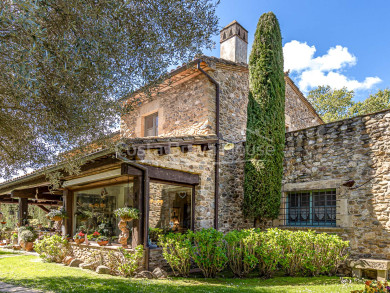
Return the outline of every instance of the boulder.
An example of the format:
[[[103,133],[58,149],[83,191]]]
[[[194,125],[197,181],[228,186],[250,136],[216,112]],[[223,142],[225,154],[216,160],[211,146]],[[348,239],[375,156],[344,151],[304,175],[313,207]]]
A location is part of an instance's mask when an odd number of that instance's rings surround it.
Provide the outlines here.
[[[82,265],[83,261],[79,259],[74,259],[70,262],[69,266],[72,267],[79,267],[80,265],[81,263]]]
[[[138,273],[135,276],[135,278],[142,278],[151,279],[155,279],[156,277],[152,272],[148,271],[142,271]]]
[[[96,272],[96,273],[101,274],[110,274],[111,272],[110,268],[106,267],[108,266],[101,265],[97,267]]]
[[[69,265],[72,260],[74,260],[74,258],[70,256],[68,256],[64,258],[63,262],[65,265]]]
[[[79,267],[82,269],[94,270],[94,268],[98,265],[94,263],[83,263],[82,265],[81,263]]]
[[[160,279],[164,279],[168,277],[168,275],[166,271],[158,267],[153,270],[153,274],[156,278]]]

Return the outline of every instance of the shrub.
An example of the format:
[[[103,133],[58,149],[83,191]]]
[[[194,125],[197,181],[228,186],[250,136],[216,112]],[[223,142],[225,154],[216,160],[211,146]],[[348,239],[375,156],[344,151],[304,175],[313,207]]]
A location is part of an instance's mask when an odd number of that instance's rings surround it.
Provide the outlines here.
[[[191,250],[191,255],[194,261],[201,270],[206,278],[211,278],[215,277],[218,272],[224,269],[227,263],[226,248],[224,242],[224,237],[223,233],[211,228],[207,229],[203,229],[195,232],[189,232],[189,236],[190,236],[193,242],[193,246]]]
[[[322,233],[317,233],[311,230],[307,231],[294,231],[275,229],[269,229],[264,234],[265,238],[261,247],[259,258],[260,262],[269,261],[270,268],[261,269],[263,274],[268,270],[272,272],[275,267],[270,265],[276,263],[286,275],[293,276],[301,275],[302,276],[307,276],[330,275],[335,274],[340,264],[345,261],[348,255],[346,252],[349,242],[342,240],[339,236]],[[278,257],[274,254],[276,253],[283,257]],[[270,277],[272,274],[268,274]]]
[[[174,233],[170,233],[166,235],[160,235],[159,240],[159,244],[163,249],[163,256],[170,266],[175,275],[184,276],[188,276],[189,274],[191,262],[191,249],[192,245],[188,234]]]
[[[305,268],[307,273],[314,276],[319,274],[334,275],[337,271],[338,267],[347,259],[348,255],[347,250],[349,246],[349,241],[344,241],[339,237],[335,235],[331,235],[324,233],[316,234],[316,236],[312,244],[312,258],[310,262],[305,264]]]
[[[267,277],[272,277],[275,272],[277,271],[278,265],[283,257],[282,252],[282,248],[279,242],[280,230],[276,229],[269,229],[265,232],[258,231],[258,244],[257,255],[259,262],[259,271],[260,275]]]
[[[118,267],[119,274],[125,277],[129,277],[133,276],[135,272],[138,268],[139,264],[143,257],[143,246],[141,245],[137,245],[139,246],[135,247],[134,251],[128,251],[122,248],[119,249],[120,257],[121,261]]]
[[[61,263],[66,256],[70,254],[70,246],[67,240],[58,235],[51,236],[47,235],[40,240],[36,240],[34,244],[34,248],[36,252],[40,255],[40,257],[46,261],[50,262],[54,262]]]
[[[226,249],[226,254],[228,259],[228,263],[230,268],[236,277],[244,277],[251,271],[255,268],[258,263],[257,255],[259,243],[259,234],[253,229],[249,229],[251,230],[233,231],[230,232],[225,235]]]
[[[111,274],[116,275],[120,275],[125,277],[129,277],[133,276],[136,271],[139,267],[141,261],[143,257],[143,245],[138,245],[133,251],[129,251],[122,248],[115,252],[111,251],[106,255],[105,260],[106,265],[110,268]]]

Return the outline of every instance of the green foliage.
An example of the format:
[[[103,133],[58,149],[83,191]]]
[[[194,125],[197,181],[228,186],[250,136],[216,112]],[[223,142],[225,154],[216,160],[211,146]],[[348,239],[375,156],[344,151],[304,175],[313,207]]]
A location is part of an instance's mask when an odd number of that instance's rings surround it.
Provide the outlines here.
[[[319,87],[310,91],[307,97],[317,112],[326,123],[352,117],[359,115],[363,115],[376,112],[390,108],[390,89],[380,90],[376,93],[371,95],[365,100],[360,102],[356,102],[353,100],[355,95],[354,91],[349,91],[345,88],[339,89],[333,89],[329,86],[319,86]]]
[[[262,15],[259,20],[249,60],[250,82],[246,142],[246,154],[243,210],[246,217],[263,218],[276,218],[279,212],[281,193],[281,185],[283,173],[283,153],[285,141],[285,118],[284,114],[285,100],[285,86],[283,68],[283,56],[281,35],[278,21],[273,13],[269,12]]]
[[[70,246],[67,240],[58,235],[51,236],[47,235],[41,239],[35,241],[34,246],[35,251],[40,255],[40,257],[46,261],[51,262],[61,263],[66,256],[70,254]]]
[[[320,234],[313,231],[297,231],[281,230],[276,229],[269,229],[261,234],[262,239],[259,252],[260,270],[261,274],[270,277],[280,268],[286,275],[293,276],[305,276],[334,275],[340,264],[345,261],[348,255],[346,251],[350,243],[342,240],[339,236],[322,233]]]
[[[194,244],[191,250],[191,254],[192,258],[197,265],[201,270],[205,278],[214,278],[219,271],[223,270],[226,266],[228,260],[226,254],[226,249],[224,241],[224,237],[223,233],[211,228],[207,229],[203,229],[195,232],[190,231],[188,234]]]
[[[259,261],[257,256],[259,248],[259,234],[253,229],[248,230],[232,231],[227,233],[224,238],[226,243],[226,255],[228,259],[228,263],[230,268],[236,277],[244,277],[250,273],[257,265]]]
[[[174,233],[170,233],[165,235],[160,235],[159,240],[159,244],[163,249],[163,256],[170,266],[175,275],[180,276],[187,277],[189,274],[191,262],[191,250],[192,246],[191,241],[188,234]]]
[[[218,31],[217,18],[215,12],[217,1],[201,0],[188,0],[122,1],[100,0],[91,3],[77,0],[54,0],[48,1],[25,0],[21,1],[1,1],[0,6],[0,126],[0,158],[0,174],[10,176],[14,170],[35,167],[55,162],[62,158],[55,155],[72,148],[105,136],[118,123],[117,119],[121,112],[119,99],[151,81],[155,81],[169,66],[190,60],[204,48],[212,48],[214,44],[211,38]]]
[[[141,245],[137,245],[139,246],[135,247],[134,251],[128,251],[122,248],[119,249],[120,257],[120,263],[118,264],[118,268],[119,274],[125,277],[132,277],[138,268],[143,256],[143,246]]]
[[[139,210],[135,208],[129,207],[122,207],[124,208],[119,208],[114,211],[114,214],[118,217],[130,219],[138,219],[139,215]]]

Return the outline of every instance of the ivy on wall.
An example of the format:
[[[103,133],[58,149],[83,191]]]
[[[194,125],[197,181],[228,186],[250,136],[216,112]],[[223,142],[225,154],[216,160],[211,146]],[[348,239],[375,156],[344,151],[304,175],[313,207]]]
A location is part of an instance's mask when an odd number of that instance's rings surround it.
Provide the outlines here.
[[[276,218],[279,214],[283,168],[283,153],[285,141],[285,87],[283,67],[282,39],[278,20],[272,12],[267,12],[260,17],[257,27],[249,61],[250,83],[246,140],[246,155],[243,211],[246,216],[258,219]]]

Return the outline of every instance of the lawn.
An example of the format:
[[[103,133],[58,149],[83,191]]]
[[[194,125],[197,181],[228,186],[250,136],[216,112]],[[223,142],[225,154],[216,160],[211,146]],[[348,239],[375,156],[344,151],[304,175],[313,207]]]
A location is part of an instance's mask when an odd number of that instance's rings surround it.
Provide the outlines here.
[[[194,278],[185,279],[183,278],[174,278],[167,280],[148,280],[128,279],[106,275],[99,275],[93,272],[83,270],[50,263],[43,263],[40,258],[33,256],[24,256],[16,255],[12,257],[0,258],[0,281],[38,289],[49,290],[56,292],[102,292],[106,293],[127,292],[167,292],[171,293],[178,292],[328,292],[347,292],[363,288],[363,284],[341,284],[340,279],[335,277],[302,278],[280,277],[266,280],[258,278],[243,279],[223,278],[212,279]]]

